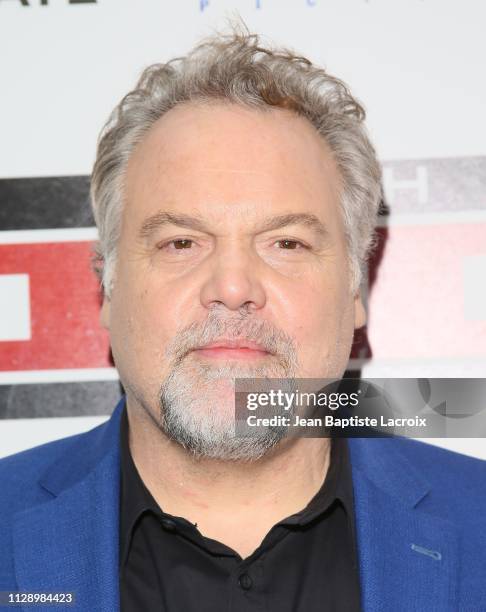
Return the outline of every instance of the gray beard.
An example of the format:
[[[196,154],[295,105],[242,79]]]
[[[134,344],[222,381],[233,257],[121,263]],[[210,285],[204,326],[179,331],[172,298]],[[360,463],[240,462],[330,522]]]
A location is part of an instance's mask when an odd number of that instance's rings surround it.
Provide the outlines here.
[[[235,378],[272,378],[287,379],[291,386],[298,370],[298,358],[295,344],[290,336],[264,321],[253,319],[243,308],[237,315],[227,319],[221,319],[218,309],[213,309],[203,325],[193,324],[178,333],[166,350],[166,355],[172,366],[167,377],[161,385],[159,395],[160,427],[165,434],[197,458],[210,458],[228,461],[256,461],[277,445],[287,434],[287,427],[258,428],[251,436],[236,435]],[[242,362],[238,360],[229,360],[223,363],[214,363],[197,356],[190,350],[224,335],[233,338],[242,336],[260,342],[272,355],[256,362]]]
[[[174,367],[160,389],[160,417],[161,428],[169,438],[178,443],[196,458],[209,458],[228,461],[250,462],[260,459],[288,435],[288,426],[280,426],[258,427],[248,435],[237,435],[236,430],[235,395],[235,378],[285,378],[290,390],[294,389],[295,365],[292,359],[281,362],[274,355],[266,363],[257,365],[238,362],[229,362],[219,365],[212,365],[195,358],[188,357]],[[285,412],[282,408],[281,413],[287,416],[292,416],[292,409]]]

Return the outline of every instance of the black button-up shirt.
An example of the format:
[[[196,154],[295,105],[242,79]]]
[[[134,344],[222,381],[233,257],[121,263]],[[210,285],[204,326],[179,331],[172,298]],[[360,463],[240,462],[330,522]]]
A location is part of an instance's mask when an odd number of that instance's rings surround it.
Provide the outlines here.
[[[203,536],[194,524],[183,518],[167,514],[158,505],[142,481],[133,462],[128,442],[128,422],[125,406],[121,424],[120,569],[120,603],[122,612],[254,612],[323,612],[332,611],[359,612],[360,593],[355,533],[351,468],[346,438],[332,438],[330,465],[322,487],[303,510],[288,517],[272,527],[256,550],[244,559],[230,547],[218,541]]]

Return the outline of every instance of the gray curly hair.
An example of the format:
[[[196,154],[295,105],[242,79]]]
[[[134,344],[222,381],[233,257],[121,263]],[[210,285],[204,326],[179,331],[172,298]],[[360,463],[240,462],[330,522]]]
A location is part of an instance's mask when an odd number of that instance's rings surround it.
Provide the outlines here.
[[[380,166],[364,125],[365,112],[362,106],[351,94],[345,83],[287,48],[262,47],[257,34],[251,34],[244,25],[234,27],[230,33],[218,32],[204,39],[184,57],[177,57],[166,63],[151,65],[144,70],[135,88],[125,96],[112,112],[99,137],[91,184],[91,202],[99,236],[93,260],[95,270],[108,298],[112,291],[123,202],[125,169],[132,152],[157,120],[169,110],[182,102],[223,100],[262,110],[275,107],[288,109],[308,119],[325,141],[332,152],[342,178],[340,201],[348,250],[351,290],[356,291],[360,285],[369,255],[376,243],[376,223],[382,195]]]

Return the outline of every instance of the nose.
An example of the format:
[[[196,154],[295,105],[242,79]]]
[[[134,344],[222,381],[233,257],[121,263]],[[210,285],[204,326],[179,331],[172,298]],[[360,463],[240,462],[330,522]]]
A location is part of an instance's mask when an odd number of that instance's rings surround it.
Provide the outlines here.
[[[230,310],[238,311],[243,307],[249,310],[258,310],[266,304],[266,294],[260,279],[258,262],[251,252],[241,245],[228,246],[212,257],[209,266],[208,275],[201,288],[200,299],[203,306],[209,309],[217,305],[223,305]]]

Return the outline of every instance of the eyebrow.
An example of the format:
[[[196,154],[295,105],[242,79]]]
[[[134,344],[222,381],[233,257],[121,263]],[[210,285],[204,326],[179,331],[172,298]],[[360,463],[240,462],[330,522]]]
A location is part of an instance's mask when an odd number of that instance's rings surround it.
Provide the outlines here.
[[[150,237],[152,233],[164,226],[171,225],[192,229],[206,233],[210,233],[204,222],[203,217],[189,215],[182,213],[170,213],[166,211],[160,211],[143,221],[138,234],[140,239],[146,239]],[[302,225],[311,229],[315,232],[317,236],[324,239],[328,239],[330,235],[328,230],[324,224],[316,215],[309,213],[291,213],[282,215],[274,216],[265,219],[261,225],[259,231],[264,232],[280,229],[290,225]]]

